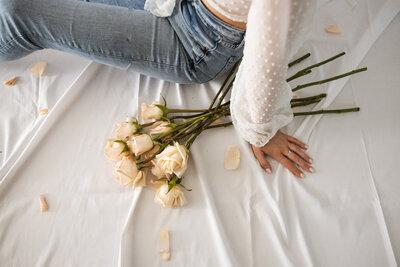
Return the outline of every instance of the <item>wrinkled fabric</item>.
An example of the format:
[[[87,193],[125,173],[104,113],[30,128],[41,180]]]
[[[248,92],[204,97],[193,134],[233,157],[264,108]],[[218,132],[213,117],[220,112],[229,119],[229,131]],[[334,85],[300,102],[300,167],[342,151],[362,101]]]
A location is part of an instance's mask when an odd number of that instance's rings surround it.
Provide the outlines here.
[[[317,266],[383,266],[396,267],[400,261],[399,192],[400,185],[398,152],[400,148],[400,114],[399,65],[400,29],[399,2],[367,0],[350,5],[349,1],[321,1],[317,11],[310,38],[305,41],[297,56],[310,52],[312,57],[289,70],[289,74],[346,50],[346,56],[317,69],[301,80],[290,82],[291,86],[332,76],[367,65],[368,71],[345,79],[299,91],[301,97],[327,92],[327,98],[315,107],[301,107],[299,111],[360,106],[362,111],[355,113],[302,117],[295,117],[283,131],[307,143],[315,172],[304,179],[297,179],[286,169],[270,158],[273,174],[268,174],[260,168],[249,147],[232,127],[211,130],[200,135],[191,148],[184,185],[193,191],[184,191],[187,204],[181,208],[167,209],[154,203],[155,190],[123,187],[113,177],[113,165],[102,153],[108,137],[113,137],[116,124],[125,120],[127,116],[137,116],[141,102],[152,103],[165,97],[170,108],[207,108],[210,101],[221,86],[223,78],[201,85],[180,85],[113,68],[52,50],[41,51],[14,62],[0,63],[0,82],[18,75],[20,79],[14,87],[0,85],[0,266],[197,266],[201,267],[282,266],[306,267]],[[228,171],[223,168],[224,151],[230,145],[236,145],[241,151],[240,167],[235,171]],[[159,255],[158,239],[161,229],[168,229],[170,235],[171,261],[163,262]],[[43,76],[37,79],[28,67],[39,61],[48,61],[48,66]],[[341,36],[324,33],[324,25],[337,24],[342,30]],[[39,194],[45,195],[49,208],[48,212],[40,213]],[[49,114],[40,116],[40,108],[49,108]]]

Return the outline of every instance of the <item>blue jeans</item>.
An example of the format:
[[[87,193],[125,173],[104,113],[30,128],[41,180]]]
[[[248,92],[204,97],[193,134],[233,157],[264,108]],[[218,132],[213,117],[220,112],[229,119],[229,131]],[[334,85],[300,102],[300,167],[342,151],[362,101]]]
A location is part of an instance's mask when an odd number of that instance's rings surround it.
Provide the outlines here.
[[[178,0],[172,15],[166,18],[156,17],[147,11],[143,10],[145,0],[92,0],[88,1],[72,0],[0,0],[0,61],[12,60],[17,59],[38,50],[46,48],[55,49],[85,57],[92,60],[121,69],[134,71],[157,78],[179,83],[203,83],[211,80],[230,70],[242,55],[245,31],[229,25],[218,19],[198,0]]]

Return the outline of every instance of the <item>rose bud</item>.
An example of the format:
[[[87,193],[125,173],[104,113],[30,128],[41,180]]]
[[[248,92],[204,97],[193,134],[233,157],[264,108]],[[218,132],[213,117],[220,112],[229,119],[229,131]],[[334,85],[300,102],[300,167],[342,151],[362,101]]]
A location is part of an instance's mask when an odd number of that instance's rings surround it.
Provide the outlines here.
[[[168,193],[168,185],[169,184],[165,183],[163,185],[159,187],[154,198],[154,202],[163,206],[164,207],[169,207],[171,208],[175,206],[182,206],[186,204],[186,200],[184,195],[181,189],[177,186],[174,186]]]
[[[166,121],[157,121],[159,122],[155,122],[149,130],[149,133],[152,134],[163,134],[168,132],[171,131],[171,127],[170,127],[166,125],[170,124],[170,123]]]
[[[119,140],[115,139],[109,139],[104,149],[104,153],[108,160],[113,161],[119,161],[125,156],[129,155],[129,150],[127,150],[127,147],[125,143]]]
[[[134,122],[123,122],[122,124],[118,125],[117,126],[115,132],[115,136],[119,139],[123,140],[127,140],[131,135],[135,134],[138,130]]]
[[[127,141],[127,144],[132,152],[136,155],[134,156],[138,156],[152,149],[153,147],[153,142],[151,138],[148,134],[142,134],[140,135],[136,135],[132,136],[131,140]]]
[[[145,103],[142,103],[141,106],[141,115],[143,120],[156,119],[158,120],[159,119],[163,116],[163,111],[158,107],[155,105],[161,105],[161,103],[157,102],[153,102],[153,104],[149,105]]]

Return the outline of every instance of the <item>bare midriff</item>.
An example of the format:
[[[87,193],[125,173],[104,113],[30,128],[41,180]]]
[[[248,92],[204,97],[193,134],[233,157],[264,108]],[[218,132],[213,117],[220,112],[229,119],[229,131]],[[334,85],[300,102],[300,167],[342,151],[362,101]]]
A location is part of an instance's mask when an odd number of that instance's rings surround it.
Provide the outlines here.
[[[234,21],[228,18],[220,13],[211,6],[207,1],[208,0],[201,0],[203,4],[207,7],[208,10],[221,20],[237,28],[239,28],[245,30],[246,30],[246,24],[247,23]]]

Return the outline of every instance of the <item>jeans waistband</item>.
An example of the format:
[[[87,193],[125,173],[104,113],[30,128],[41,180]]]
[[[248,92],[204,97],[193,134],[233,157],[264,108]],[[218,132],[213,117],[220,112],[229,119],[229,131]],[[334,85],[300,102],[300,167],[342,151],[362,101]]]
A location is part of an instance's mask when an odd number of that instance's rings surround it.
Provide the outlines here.
[[[216,31],[220,33],[222,38],[235,44],[240,44],[244,37],[246,31],[242,29],[237,28],[223,21],[210,12],[207,7],[203,4],[201,0],[187,0],[187,2],[191,3],[195,8],[200,18],[203,22]]]

